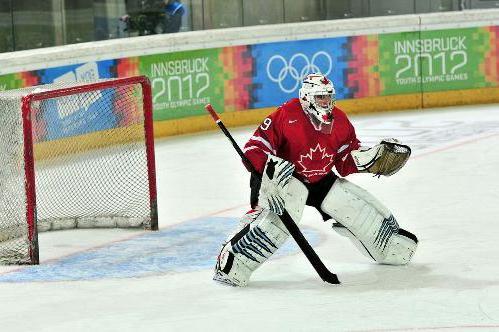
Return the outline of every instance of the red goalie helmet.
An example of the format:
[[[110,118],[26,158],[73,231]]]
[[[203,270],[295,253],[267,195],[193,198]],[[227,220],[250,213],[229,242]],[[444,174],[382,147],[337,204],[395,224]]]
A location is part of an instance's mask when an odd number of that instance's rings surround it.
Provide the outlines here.
[[[299,96],[300,102],[304,111],[309,117],[315,129],[327,133],[331,132],[333,119],[332,112],[336,101],[335,94],[335,90],[332,82],[325,76],[319,73],[314,73],[306,76],[303,81],[301,89],[299,91]]]

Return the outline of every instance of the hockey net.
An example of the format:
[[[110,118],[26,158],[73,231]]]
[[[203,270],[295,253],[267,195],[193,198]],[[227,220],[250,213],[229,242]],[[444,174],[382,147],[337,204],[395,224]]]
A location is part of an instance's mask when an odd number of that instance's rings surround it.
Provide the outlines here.
[[[44,231],[77,228],[121,227],[140,227],[151,230],[157,230],[156,186],[155,179],[151,91],[148,79],[143,76],[84,83],[60,83],[0,92],[0,148],[2,159],[0,166],[0,264],[39,264],[38,232]]]

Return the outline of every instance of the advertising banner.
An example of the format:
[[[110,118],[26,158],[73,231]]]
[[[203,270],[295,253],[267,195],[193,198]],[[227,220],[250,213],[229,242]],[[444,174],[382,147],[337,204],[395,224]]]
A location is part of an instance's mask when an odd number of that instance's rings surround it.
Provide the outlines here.
[[[380,58],[379,71],[383,88],[380,92],[384,95],[466,89],[494,86],[498,84],[487,79],[484,67],[491,48],[496,46],[490,44],[491,31],[487,28],[470,28],[466,29],[456,29],[428,31],[386,34],[379,35]]]
[[[39,128],[43,128],[44,136],[39,133],[33,133],[38,141],[44,141],[85,134],[91,132],[114,128],[117,127],[117,116],[120,115],[114,113],[112,105],[116,92],[113,90],[103,90],[76,96],[61,97],[56,99],[48,100],[43,102],[44,112],[43,126],[39,123]],[[109,61],[90,62],[82,64],[51,68],[37,71],[37,75],[41,84],[56,83],[73,83],[93,81],[98,79],[109,78],[113,76],[115,61]]]
[[[98,61],[66,66],[56,67],[36,71],[40,81],[39,84],[60,83],[66,82],[69,83],[75,83],[115,77],[114,71],[115,64],[115,60],[108,60],[104,61]]]
[[[429,92],[499,87],[499,27],[493,26],[468,28],[418,31],[276,42],[138,56],[43,69],[0,76],[0,91],[45,83],[62,82],[80,82],[97,79],[141,75],[149,77],[152,85],[154,116],[156,121],[186,118],[205,114],[203,106],[209,102],[221,113],[278,106],[290,98],[297,97],[303,76],[313,72],[320,72],[328,76],[335,85],[337,100],[396,95],[411,95]],[[53,138],[79,134],[88,125],[98,128],[98,123],[92,124],[92,104],[70,110],[54,112],[46,137]],[[120,97],[110,95],[96,102],[95,107],[100,103],[110,103]],[[117,126],[125,125],[123,116],[109,113],[109,118],[118,118]],[[120,112],[119,107],[115,107],[115,113]]]
[[[305,75],[315,72],[321,72],[330,78],[334,82],[338,100],[349,96],[349,91],[346,85],[346,75],[348,67],[348,57],[347,38],[339,38],[319,39],[251,45],[252,55],[255,62],[255,71],[253,79],[253,98],[252,107],[257,108],[277,106],[287,100],[298,96],[298,91],[301,85],[301,81]]]
[[[193,51],[162,54],[139,57],[139,74],[148,76],[151,81],[153,98],[154,120],[165,120],[205,114],[204,105],[210,103],[217,109],[223,109],[224,95],[224,76],[223,67],[219,56],[221,49],[206,49]]]

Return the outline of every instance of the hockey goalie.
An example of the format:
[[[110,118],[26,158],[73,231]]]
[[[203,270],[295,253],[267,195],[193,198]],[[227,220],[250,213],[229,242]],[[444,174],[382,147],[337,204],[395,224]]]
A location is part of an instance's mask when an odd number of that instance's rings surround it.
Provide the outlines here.
[[[331,221],[332,229],[351,240],[367,257],[381,264],[404,265],[410,262],[418,243],[417,236],[400,227],[392,212],[368,192],[344,178],[351,173],[370,173],[380,176],[392,176],[404,166],[411,153],[410,148],[395,139],[385,139],[370,148],[362,146],[356,136],[354,128],[345,114],[335,104],[335,90],[332,82],[322,74],[310,74],[304,78],[298,97],[287,101],[263,121],[245,145],[244,152],[259,174],[251,177],[251,209],[242,218],[240,226],[223,245],[216,262],[214,280],[231,286],[244,286],[248,284],[251,274],[275,252],[289,238],[289,233],[279,217],[285,209],[296,223],[300,221],[305,205],[312,206],[319,211],[325,221]]]

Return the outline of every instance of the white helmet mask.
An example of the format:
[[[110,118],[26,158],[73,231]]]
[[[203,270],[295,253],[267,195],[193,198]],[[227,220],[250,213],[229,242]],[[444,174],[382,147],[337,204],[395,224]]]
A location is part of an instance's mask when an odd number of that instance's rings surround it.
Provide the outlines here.
[[[316,130],[327,134],[331,133],[333,120],[332,111],[336,102],[334,84],[326,77],[319,73],[314,73],[306,76],[303,81],[301,89],[299,91],[299,97],[301,105],[305,113],[307,114]]]

